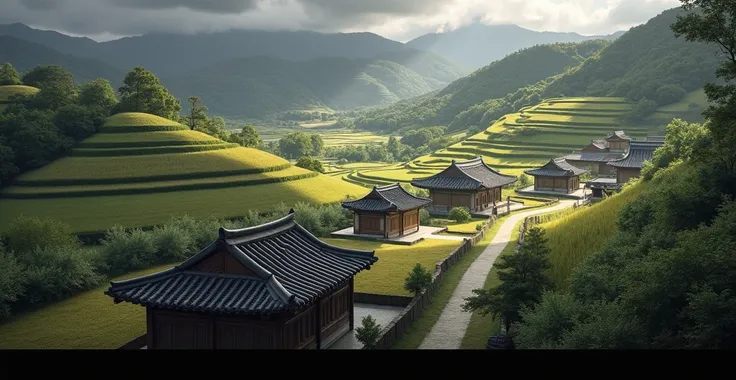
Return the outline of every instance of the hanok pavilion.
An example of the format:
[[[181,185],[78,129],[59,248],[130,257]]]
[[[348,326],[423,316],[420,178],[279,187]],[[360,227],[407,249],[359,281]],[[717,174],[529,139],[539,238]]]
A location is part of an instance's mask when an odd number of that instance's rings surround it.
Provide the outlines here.
[[[580,183],[579,176],[587,172],[587,170],[579,168],[570,164],[563,158],[555,158],[539,168],[531,170],[526,170],[525,173],[534,177],[534,191],[545,191],[562,192],[568,194],[575,192],[580,188]]]
[[[501,190],[503,186],[513,183],[518,179],[514,176],[504,175],[486,165],[480,156],[475,159],[459,163],[453,160],[450,166],[439,173],[427,178],[412,181],[413,186],[429,190],[432,201],[431,211],[439,213],[446,213],[454,207],[465,207],[472,211],[482,211],[501,201]]]
[[[354,234],[375,235],[391,238],[416,233],[419,229],[419,209],[428,205],[433,201],[431,199],[415,196],[409,193],[398,183],[379,187],[374,187],[372,191],[359,200],[342,202],[342,206],[353,211],[354,215]]]
[[[266,349],[325,348],[353,328],[353,276],[378,261],[372,252],[339,248],[322,242],[294,221],[293,209],[288,215],[278,220],[258,226],[236,230],[220,228],[217,240],[183,263],[165,271],[129,280],[113,282],[105,293],[117,303],[124,301],[145,306],[147,311],[147,349]]]
[[[623,158],[609,162],[608,164],[616,169],[616,183],[623,184],[634,178],[639,177],[644,162],[652,159],[655,150],[664,144],[664,141],[631,141],[628,152]]]
[[[615,131],[610,135],[605,138],[607,139],[592,140],[591,143],[580,150],[562,157],[569,163],[575,166],[582,167],[588,167],[592,172],[602,174],[610,174],[614,173],[613,167],[607,165],[608,162],[622,157],[623,153],[628,149],[628,145],[632,139],[622,131]]]

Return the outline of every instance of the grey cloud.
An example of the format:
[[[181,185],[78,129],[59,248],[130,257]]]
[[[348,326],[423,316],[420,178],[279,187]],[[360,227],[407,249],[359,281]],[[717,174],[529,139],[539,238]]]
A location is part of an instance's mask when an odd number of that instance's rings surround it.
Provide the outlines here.
[[[613,9],[609,15],[608,22],[613,25],[622,25],[635,24],[644,22],[660,13],[666,9],[675,7],[679,5],[677,1],[673,1],[671,5],[669,2],[646,1],[622,1],[617,7]]]
[[[21,4],[25,7],[30,10],[51,10],[56,8],[60,5],[64,5],[62,0],[20,0]]]
[[[440,6],[453,1],[441,0],[298,0],[309,10],[319,10],[326,13],[338,15],[384,14],[391,15],[414,15],[430,13],[434,11]]]
[[[112,4],[122,7],[128,8],[149,9],[162,10],[182,7],[195,11],[197,11],[226,14],[240,13],[257,8],[258,3],[262,2],[262,0],[110,0]]]

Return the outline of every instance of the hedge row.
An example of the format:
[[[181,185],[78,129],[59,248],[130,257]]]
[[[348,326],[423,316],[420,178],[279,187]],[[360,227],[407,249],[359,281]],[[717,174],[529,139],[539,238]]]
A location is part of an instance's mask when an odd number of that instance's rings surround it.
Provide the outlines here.
[[[148,126],[142,125],[140,126],[106,126],[100,127],[99,133],[127,133],[146,132],[169,131],[173,131],[190,130],[187,126],[179,125],[160,125]]]
[[[395,181],[390,181],[385,179],[374,177],[366,177],[359,173],[350,173],[347,177],[354,181],[369,185],[376,185],[380,186],[395,183]]]
[[[87,190],[60,192],[35,193],[4,193],[3,198],[24,199],[61,198],[92,196],[111,196],[162,193],[169,192],[214,189],[257,185],[291,181],[315,177],[320,173],[312,172],[291,176],[263,178],[252,180],[243,180],[228,182],[220,182],[189,184],[174,185],[151,188],[106,189],[102,190]]]
[[[12,185],[21,186],[66,186],[89,185],[109,185],[138,183],[183,180],[203,178],[213,178],[227,176],[254,174],[284,170],[292,166],[288,162],[283,164],[270,167],[223,171],[199,172],[167,175],[119,178],[78,179],[58,180],[15,180]]]
[[[213,139],[213,140],[169,141],[164,140],[158,141],[121,142],[96,143],[82,142],[77,146],[78,148],[101,149],[132,148],[143,148],[160,147],[179,146],[202,145],[224,144],[222,140]]]
[[[145,155],[171,154],[180,153],[186,153],[218,150],[229,149],[241,146],[236,143],[219,143],[221,144],[197,145],[171,146],[153,147],[128,148],[108,149],[93,149],[77,148],[72,150],[69,156],[82,157],[105,157],[122,156]]]
[[[624,100],[615,100],[593,99],[585,99],[584,101],[572,99],[560,98],[549,98],[551,99],[546,99],[541,102],[546,103],[554,104],[559,103],[580,103],[584,104],[587,103],[610,104],[631,104]]]

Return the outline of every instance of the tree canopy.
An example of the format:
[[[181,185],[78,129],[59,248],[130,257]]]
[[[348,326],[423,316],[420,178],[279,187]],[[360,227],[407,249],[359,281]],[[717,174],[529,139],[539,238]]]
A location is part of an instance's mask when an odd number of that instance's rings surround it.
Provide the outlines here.
[[[7,62],[0,66],[0,85],[16,85],[21,84],[18,72],[14,68],[11,63]]]
[[[181,104],[161,83],[159,79],[152,73],[144,68],[140,67],[135,67],[132,71],[127,74],[124,79],[123,84],[118,90],[121,98],[119,103],[114,110],[117,112],[142,112],[157,115],[169,119],[173,119],[177,118],[177,114],[181,109]]]

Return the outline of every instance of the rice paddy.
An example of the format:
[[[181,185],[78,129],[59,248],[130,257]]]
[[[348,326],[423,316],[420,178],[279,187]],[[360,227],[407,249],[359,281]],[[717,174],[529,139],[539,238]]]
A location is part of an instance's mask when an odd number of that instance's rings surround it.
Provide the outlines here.
[[[573,212],[568,212],[549,222],[541,224],[540,227],[545,229],[551,251],[550,259],[552,263],[551,276],[557,288],[566,288],[568,279],[574,267],[592,253],[600,249],[606,240],[615,233],[619,211],[647,188],[647,183],[639,182],[600,202]]]
[[[343,181],[293,166],[286,160],[262,151],[225,143],[202,133],[188,130],[179,124],[156,116],[136,113],[123,113],[110,117],[101,132],[85,140],[72,150],[71,155],[55,161],[40,169],[21,175],[13,184],[0,193],[0,232],[18,215],[51,217],[68,223],[75,232],[101,231],[116,225],[127,227],[149,226],[161,223],[176,215],[234,217],[245,215],[251,210],[268,211],[280,203],[293,204],[300,201],[319,204],[337,202],[348,196],[362,195],[366,189]],[[175,130],[160,130],[171,127]]]
[[[413,179],[430,176],[445,168],[454,160],[462,161],[481,156],[487,164],[505,174],[520,176],[524,171],[538,166],[553,158],[568,154],[589,144],[591,140],[604,138],[615,130],[623,130],[630,136],[641,139],[650,134],[660,134],[656,127],[623,125],[619,118],[626,112],[632,109],[632,104],[621,98],[578,97],[548,99],[537,105],[522,108],[519,112],[509,114],[492,123],[487,129],[461,142],[401,165],[379,169],[371,168],[358,169],[347,173],[341,173],[344,180],[369,186],[397,181],[409,182]]]

